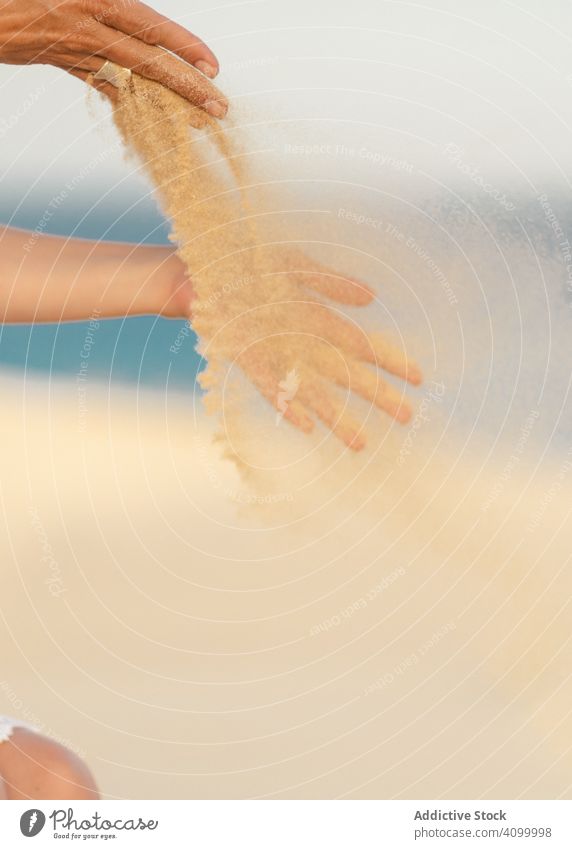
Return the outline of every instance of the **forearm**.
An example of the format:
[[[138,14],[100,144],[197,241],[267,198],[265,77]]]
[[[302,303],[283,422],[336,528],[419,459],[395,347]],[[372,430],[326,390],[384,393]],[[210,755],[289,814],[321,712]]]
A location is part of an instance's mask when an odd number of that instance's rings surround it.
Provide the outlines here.
[[[85,319],[96,313],[100,318],[148,314],[162,314],[174,317],[184,313],[181,266],[172,248],[140,246],[113,242],[97,242],[36,234],[24,230],[0,227],[0,322],[14,323],[71,321]]]

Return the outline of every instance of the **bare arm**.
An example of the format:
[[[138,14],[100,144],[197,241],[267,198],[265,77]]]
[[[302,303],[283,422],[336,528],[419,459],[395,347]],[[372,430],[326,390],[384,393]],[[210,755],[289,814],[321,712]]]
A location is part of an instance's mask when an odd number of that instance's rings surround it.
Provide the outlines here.
[[[15,323],[72,321],[86,319],[96,313],[103,318],[148,314],[157,314],[175,318],[188,317],[190,311],[191,285],[184,272],[182,264],[171,247],[147,246],[40,235],[29,231],[0,226],[0,322]]]
[[[2,743],[0,754],[0,798],[17,799],[98,799],[99,795],[95,782],[88,767],[72,752],[49,738],[25,728],[16,728],[8,741]]]

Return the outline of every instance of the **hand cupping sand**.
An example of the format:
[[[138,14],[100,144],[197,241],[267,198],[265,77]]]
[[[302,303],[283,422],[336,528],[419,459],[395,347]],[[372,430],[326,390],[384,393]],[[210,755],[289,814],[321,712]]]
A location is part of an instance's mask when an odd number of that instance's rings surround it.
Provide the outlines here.
[[[411,408],[403,393],[382,378],[378,368],[416,384],[422,379],[419,368],[379,334],[368,335],[325,298],[343,305],[366,306],[374,297],[368,287],[317,263],[290,244],[277,244],[266,229],[263,211],[257,208],[245,155],[240,146],[236,128],[222,126],[204,112],[158,84],[134,75],[121,79],[113,117],[127,147],[140,157],[158,192],[173,228],[171,238],[194,283],[193,326],[199,337],[199,350],[208,364],[199,381],[207,391],[207,407],[212,410],[222,410],[222,389],[228,369],[237,365],[281,415],[304,432],[310,432],[318,418],[355,451],[366,445],[363,424],[348,411],[347,393],[354,392],[403,424],[411,417]],[[296,390],[285,391],[282,386],[287,375],[296,374]]]

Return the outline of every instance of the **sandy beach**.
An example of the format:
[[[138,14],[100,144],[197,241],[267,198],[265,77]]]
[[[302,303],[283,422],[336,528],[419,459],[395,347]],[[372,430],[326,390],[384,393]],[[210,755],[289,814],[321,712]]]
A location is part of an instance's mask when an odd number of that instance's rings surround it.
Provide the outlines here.
[[[570,624],[570,456],[537,464],[524,452],[509,474],[500,474],[507,460],[485,461],[435,439],[438,427],[428,426],[406,462],[395,462],[405,434],[384,433],[384,462],[367,469],[367,459],[343,456],[316,477],[317,455],[299,463],[306,437],[281,433],[281,500],[248,510],[237,473],[211,443],[207,424],[192,398],[91,383],[81,398],[75,384],[6,375],[2,376],[2,564],[0,712],[31,721],[85,756],[108,798],[519,798],[570,797],[571,667]],[[339,458],[330,442],[319,457]]]

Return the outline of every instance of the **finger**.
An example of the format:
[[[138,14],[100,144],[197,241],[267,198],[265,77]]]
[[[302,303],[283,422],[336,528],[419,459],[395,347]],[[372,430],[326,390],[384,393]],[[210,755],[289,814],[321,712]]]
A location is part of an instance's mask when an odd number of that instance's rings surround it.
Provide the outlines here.
[[[365,306],[373,301],[374,293],[367,285],[360,281],[343,275],[309,258],[305,255],[299,255],[300,270],[293,269],[293,273],[299,283],[318,292],[326,297],[341,303],[354,306]]]
[[[196,106],[200,107],[216,118],[223,118],[228,110],[228,103],[220,91],[199,71],[161,48],[149,46],[138,40],[127,36],[118,36],[117,32],[107,27],[102,27],[100,34],[102,45],[99,55],[106,59],[159,83],[169,88]]]
[[[112,102],[116,102],[118,98],[118,93],[116,88],[112,85],[104,81],[94,79],[93,72],[76,68],[68,70],[68,73],[77,78],[80,79],[91,87],[96,89],[109,98]]]
[[[412,407],[408,400],[393,386],[380,378],[378,373],[373,371],[367,366],[354,361],[341,362],[339,357],[334,351],[325,352],[321,360],[321,374],[344,388],[356,393],[388,414],[401,424],[407,423],[412,415]]]
[[[313,380],[306,380],[301,382],[298,395],[305,406],[312,410],[325,425],[352,450],[359,451],[365,447],[366,441],[360,425],[353,420],[345,411],[344,406],[334,393],[328,390],[321,379],[317,378]]]
[[[271,367],[257,358],[244,355],[238,358],[238,363],[247,376],[266,400],[270,402],[280,415],[307,435],[314,430],[314,422],[307,412],[302,403],[296,398],[289,398],[281,396],[279,381]]]
[[[287,402],[287,406],[285,411],[278,410],[283,416],[287,420],[304,433],[309,435],[314,429],[314,421],[309,415],[303,404],[297,398]]]
[[[371,303],[374,296],[372,291],[364,284],[356,280],[329,272],[302,273],[298,275],[300,283],[324,296],[340,303],[352,306],[365,306]]]
[[[218,73],[219,64],[215,55],[200,38],[143,3],[137,2],[128,4],[118,4],[110,7],[108,15],[104,12],[99,15],[99,20],[125,34],[136,38],[149,45],[162,47],[172,52],[188,63],[196,66],[202,72],[212,78]]]

